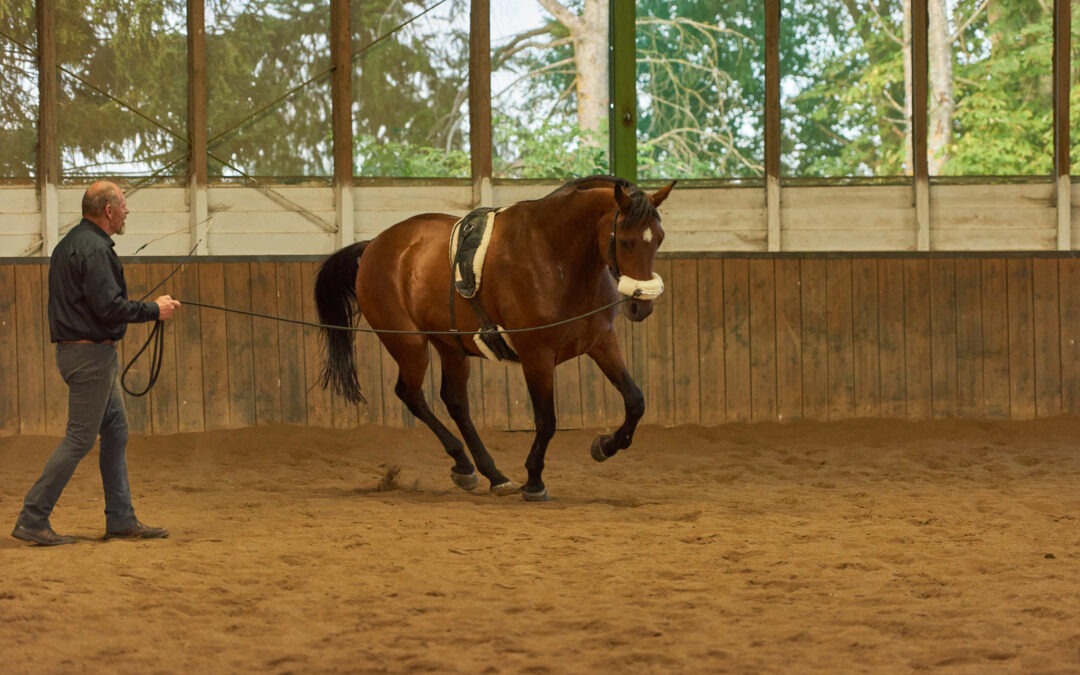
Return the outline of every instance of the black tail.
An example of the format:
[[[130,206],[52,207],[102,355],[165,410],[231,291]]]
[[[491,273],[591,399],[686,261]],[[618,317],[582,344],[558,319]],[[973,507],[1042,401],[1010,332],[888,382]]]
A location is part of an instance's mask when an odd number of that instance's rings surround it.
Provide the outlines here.
[[[316,276],[315,297],[320,323],[334,326],[351,327],[359,313],[355,288],[359,258],[369,242],[363,241],[344,248],[331,255],[321,266]],[[326,359],[319,384],[353,403],[367,403],[361,392],[356,370],[353,346],[354,340],[352,331],[323,328],[327,349]]]

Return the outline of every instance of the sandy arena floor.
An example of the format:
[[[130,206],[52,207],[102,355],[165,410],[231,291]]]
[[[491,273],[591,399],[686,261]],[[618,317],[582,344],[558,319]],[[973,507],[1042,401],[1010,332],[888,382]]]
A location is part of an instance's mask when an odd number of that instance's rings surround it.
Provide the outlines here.
[[[1080,672],[1080,419],[1063,418],[1029,423],[954,421],[919,423],[867,421],[641,429],[632,448],[601,466],[588,457],[592,432],[559,432],[551,444],[545,477],[554,502],[528,505],[519,498],[460,492],[449,481],[450,462],[426,430],[267,428],[131,439],[128,464],[139,518],[172,530],[167,541],[105,542],[96,451],[83,461],[52,517],[55,530],[81,538],[75,546],[30,547],[7,536],[22,502],[57,438],[0,438],[0,510],[6,523],[0,542],[0,660],[3,672],[346,672],[553,673]],[[521,482],[531,433],[484,433],[501,470]]]

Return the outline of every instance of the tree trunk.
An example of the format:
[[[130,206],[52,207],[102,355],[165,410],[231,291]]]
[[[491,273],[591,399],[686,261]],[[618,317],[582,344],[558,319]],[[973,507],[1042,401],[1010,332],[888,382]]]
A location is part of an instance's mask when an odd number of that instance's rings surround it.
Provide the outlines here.
[[[952,126],[955,109],[953,78],[952,48],[949,36],[949,29],[946,0],[928,0],[928,44],[930,107],[927,146],[929,175],[941,175],[948,161],[948,147],[952,141]]]
[[[556,0],[536,0],[568,29],[573,42],[575,67],[577,75],[576,91],[577,99],[578,127],[585,131],[598,132],[602,130],[607,119],[609,103],[608,88],[609,69],[608,10],[609,0],[585,0],[582,15],[577,15]]]

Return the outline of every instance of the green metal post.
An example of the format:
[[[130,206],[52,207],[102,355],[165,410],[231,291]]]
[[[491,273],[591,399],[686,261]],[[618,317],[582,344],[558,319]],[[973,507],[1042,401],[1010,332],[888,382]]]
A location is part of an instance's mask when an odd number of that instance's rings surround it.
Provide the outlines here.
[[[610,124],[610,152],[612,173],[633,182],[637,181],[636,158],[636,129],[637,119],[635,83],[636,73],[635,19],[636,15],[635,0],[609,0],[610,41],[611,45],[610,72],[611,111]]]

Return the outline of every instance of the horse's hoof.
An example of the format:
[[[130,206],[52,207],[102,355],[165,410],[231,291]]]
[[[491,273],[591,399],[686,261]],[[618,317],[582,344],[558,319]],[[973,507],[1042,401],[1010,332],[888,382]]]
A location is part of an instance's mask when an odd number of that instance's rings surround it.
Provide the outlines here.
[[[512,481],[506,481],[506,482],[491,486],[490,493],[496,496],[506,496],[517,493],[519,490],[519,486]]]
[[[551,500],[546,488],[541,490],[540,492],[528,492],[523,487],[520,491],[525,501],[530,502],[546,502]]]
[[[603,435],[595,438],[591,446],[590,454],[595,461],[599,462],[603,462],[610,459],[611,455],[606,455],[603,450],[603,445],[604,441],[613,438],[609,435]]]
[[[451,471],[451,477],[456,486],[464,490],[472,490],[476,488],[478,484],[478,479],[475,471],[469,474],[459,474]]]

